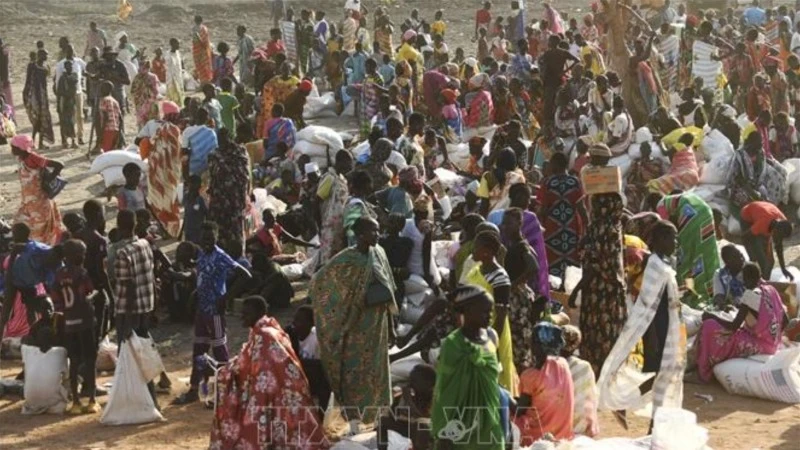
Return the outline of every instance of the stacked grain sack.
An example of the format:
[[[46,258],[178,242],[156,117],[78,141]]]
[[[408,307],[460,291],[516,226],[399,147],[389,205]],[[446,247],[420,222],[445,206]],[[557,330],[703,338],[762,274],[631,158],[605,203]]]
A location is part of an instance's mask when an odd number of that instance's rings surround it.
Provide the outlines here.
[[[645,143],[649,143],[652,158],[664,161],[666,165],[671,164],[669,160],[664,154],[661,144],[655,139],[648,127],[641,127],[634,133],[634,141],[629,147],[627,153],[613,158],[609,160],[609,164],[620,168],[622,179],[624,189],[628,173],[633,162],[641,159],[641,146]]]
[[[125,178],[122,172],[123,167],[129,163],[135,163],[142,169],[143,179],[147,176],[148,170],[147,162],[142,160],[137,146],[131,146],[123,150],[114,150],[106,152],[96,157],[92,162],[90,169],[90,173],[99,174],[103,177],[106,189],[113,186],[121,186],[125,184]]]
[[[730,140],[718,130],[712,129],[706,133],[699,148],[699,154],[703,155],[704,164],[702,166],[699,183],[692,191],[708,203],[711,208],[721,211],[723,218],[723,225],[731,235],[737,235],[741,233],[741,227],[738,221],[730,215],[729,196],[726,187],[735,154],[735,150]]]
[[[296,160],[302,155],[308,155],[312,163],[316,163],[324,171],[328,166],[329,156],[330,158],[330,163],[334,164],[336,152],[345,148],[343,139],[340,134],[330,128],[321,126],[310,125],[297,132],[296,137],[296,142],[291,152],[291,158]]]

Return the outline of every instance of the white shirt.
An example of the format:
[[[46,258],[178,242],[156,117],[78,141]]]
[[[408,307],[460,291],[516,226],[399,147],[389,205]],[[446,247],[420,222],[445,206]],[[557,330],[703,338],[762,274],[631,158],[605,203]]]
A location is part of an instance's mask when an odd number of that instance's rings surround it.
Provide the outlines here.
[[[72,61],[72,70],[77,76],[78,80],[77,89],[77,93],[82,93],[83,75],[86,69],[86,62],[82,59],[78,57],[74,57],[71,61]],[[63,59],[58,62],[55,68],[55,83],[57,88],[60,78],[65,70],[64,65],[67,59]]]
[[[312,360],[315,359],[319,359],[319,348],[316,327],[313,327],[309,335],[303,340],[299,341],[299,345],[300,353],[298,356],[302,359]]]
[[[387,164],[391,164],[395,166],[398,171],[408,166],[407,165],[406,161],[402,154],[393,149],[390,155],[386,162]]]
[[[790,51],[795,54],[800,55],[800,33],[796,32],[792,33],[792,37],[790,45]]]
[[[170,51],[166,53],[166,71],[167,83],[177,82],[182,88],[183,84],[182,61],[180,51],[174,52]]]

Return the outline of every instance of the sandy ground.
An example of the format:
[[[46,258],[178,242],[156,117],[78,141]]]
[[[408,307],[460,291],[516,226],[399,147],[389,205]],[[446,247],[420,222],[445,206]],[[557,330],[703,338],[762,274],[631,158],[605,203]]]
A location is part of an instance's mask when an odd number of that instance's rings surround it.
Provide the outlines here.
[[[27,55],[37,39],[43,39],[54,58],[58,36],[68,36],[75,45],[78,53],[82,53],[89,21],[97,21],[111,39],[118,31],[126,30],[139,48],[166,47],[169,37],[182,39],[186,63],[191,67],[190,44],[191,17],[193,13],[203,14],[212,32],[213,40],[234,42],[236,24],[245,23],[258,42],[265,42],[271,23],[265,1],[193,4],[174,0],[147,3],[134,0],[135,12],[127,24],[119,23],[115,15],[115,2],[110,0],[64,0],[57,2],[45,0],[3,0],[0,17],[0,37],[12,47],[12,74],[20,132],[31,132],[21,101],[21,93]],[[191,354],[191,330],[189,325],[168,324],[164,322],[154,332],[168,371],[174,383],[172,395],[159,397],[167,422],[139,426],[103,427],[96,416],[65,417],[59,416],[21,417],[21,399],[8,397],[0,399],[0,449],[96,449],[113,448],[136,449],[196,449],[207,447],[212,413],[199,405],[184,407],[168,406],[172,398],[186,388],[179,380],[188,379]],[[792,406],[727,395],[717,384],[706,386],[686,385],[685,407],[697,413],[700,423],[709,429],[712,447],[720,449],[800,449],[800,406]],[[62,149],[57,145],[43,154],[66,163],[64,174],[70,183],[57,200],[63,213],[78,210],[86,199],[99,197],[103,190],[102,178],[88,173],[89,164],[85,148],[77,150]],[[446,5],[445,16],[449,26],[447,38],[452,51],[462,45],[470,55],[475,47],[470,41],[474,12],[481,2],[477,0],[454,0]],[[6,147],[0,150],[0,216],[11,219],[18,205],[19,185],[15,163]],[[601,415],[602,436],[642,436],[647,432],[648,420],[636,417],[631,419],[631,430],[623,430],[608,413]],[[423,18],[432,18],[434,10],[445,5],[439,2],[419,1],[391,4],[388,10],[398,25],[413,7],[419,8]],[[338,18],[341,1],[288,1],[298,11],[304,7],[327,9],[329,17]],[[246,337],[237,317],[229,317],[230,347],[235,353]],[[0,377],[15,376],[20,369],[20,361],[3,361],[0,365]],[[798,266],[800,248],[795,246],[788,253],[787,260]],[[576,6],[586,7],[583,1],[569,0],[570,14],[580,13]],[[711,394],[715,400],[710,403],[695,397],[694,393]],[[529,6],[529,17],[540,14],[539,4]],[[113,200],[106,211],[110,220],[116,212]],[[128,115],[127,130],[134,130],[133,118]],[[292,313],[288,311],[279,316],[285,324]],[[101,384],[110,381],[110,373],[98,379]],[[494,14],[508,14],[507,5]],[[368,6],[374,9],[375,1],[368,1]]]

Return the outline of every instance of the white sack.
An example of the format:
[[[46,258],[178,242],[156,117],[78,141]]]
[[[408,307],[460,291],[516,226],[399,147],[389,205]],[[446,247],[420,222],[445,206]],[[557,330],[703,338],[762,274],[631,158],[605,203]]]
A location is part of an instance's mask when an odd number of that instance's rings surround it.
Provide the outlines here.
[[[325,145],[329,145],[332,151],[337,151],[344,148],[344,145],[342,139],[336,131],[330,128],[321,126],[311,125],[297,132],[296,137],[297,141],[305,141],[317,144]]]
[[[121,344],[121,349],[117,365],[107,403],[101,415],[100,422],[106,425],[117,425],[140,424],[165,420],[161,414],[155,406],[147,387],[147,381],[143,376],[136,362],[130,343],[126,341]]]
[[[734,358],[716,365],[714,369],[714,375],[728,393],[792,404],[800,403],[800,346],[782,350],[773,356],[761,355],[756,355],[749,358]]]

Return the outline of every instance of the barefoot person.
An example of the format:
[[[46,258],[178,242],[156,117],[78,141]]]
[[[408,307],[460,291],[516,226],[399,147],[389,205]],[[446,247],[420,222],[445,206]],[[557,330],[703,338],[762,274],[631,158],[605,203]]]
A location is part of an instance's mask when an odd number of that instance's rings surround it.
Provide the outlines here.
[[[200,16],[195,16],[194,21],[192,46],[192,50],[196,75],[197,79],[202,83],[207,83],[211,82],[213,78],[212,61],[212,50],[209,31],[207,27],[203,24],[203,18]]]

